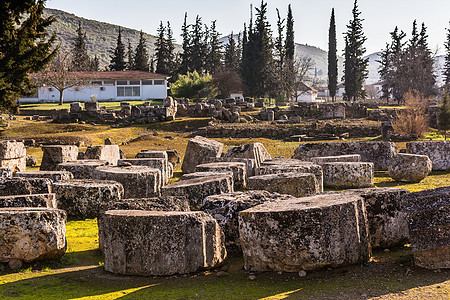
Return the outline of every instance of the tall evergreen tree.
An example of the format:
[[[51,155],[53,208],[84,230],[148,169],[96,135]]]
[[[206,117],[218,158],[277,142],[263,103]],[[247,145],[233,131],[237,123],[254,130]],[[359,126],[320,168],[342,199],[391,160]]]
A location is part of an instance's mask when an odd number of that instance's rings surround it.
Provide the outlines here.
[[[135,51],[134,60],[134,70],[143,71],[149,72],[149,57],[147,51],[146,40],[142,31],[140,33],[140,39]]]
[[[110,70],[115,71],[122,71],[126,69],[125,54],[125,46],[122,41],[122,31],[120,27],[119,26],[119,31],[117,39],[117,43],[116,48],[112,50],[111,60],[109,66]]]
[[[169,64],[168,57],[168,53],[166,36],[165,35],[166,29],[163,25],[162,20],[159,27],[157,31],[157,39],[155,43],[155,54],[156,68],[156,72],[162,74],[168,74],[168,62]],[[153,57],[152,59],[152,65],[153,63]]]
[[[226,69],[232,70],[237,72],[239,69],[240,60],[240,56],[238,46],[235,41],[233,32],[232,31],[228,38],[228,42],[225,46],[224,57],[224,65]]]
[[[206,71],[213,74],[222,66],[223,57],[222,52],[222,44],[220,41],[220,35],[216,28],[216,21],[213,21],[210,28],[209,33],[209,41],[208,46],[209,46],[207,59],[206,64]]]
[[[175,47],[175,40],[173,37],[173,31],[172,31],[170,22],[168,20],[166,27],[166,37],[167,59],[168,65],[167,69],[168,71],[167,75],[171,75],[171,76],[173,80],[175,76],[176,78],[176,73],[178,68],[176,60]]]
[[[72,62],[71,71],[88,71],[90,68],[90,60],[87,52],[86,39],[86,34],[82,30],[81,22],[80,21],[78,27],[76,31],[77,35],[73,43],[72,54]]]
[[[347,26],[348,30],[345,34],[345,67],[344,71],[345,91],[347,99],[355,101],[356,100],[365,98],[366,94],[364,88],[364,84],[365,80],[368,76],[368,58],[363,58],[366,51],[364,43],[367,39],[364,34],[362,24],[363,19],[360,18],[361,13],[358,7],[357,0],[355,0],[352,12],[353,18]]]
[[[133,70],[134,66],[134,54],[131,43],[130,39],[128,39],[128,43],[127,58],[126,69],[129,70]]]
[[[91,60],[90,65],[91,65],[90,68],[91,71],[99,71],[100,67],[100,64],[97,54],[95,54],[93,59]]]
[[[26,0],[22,1],[8,0],[4,0],[0,2],[0,109],[14,113],[18,110],[16,100],[23,96],[33,94],[35,87],[28,76],[43,69],[54,57],[58,49],[53,47],[54,42],[56,38],[56,34],[50,36],[47,31],[48,26],[55,21],[54,17],[43,18],[43,13],[45,1]]]
[[[294,26],[294,22],[291,5],[288,5],[288,12],[286,22],[286,30],[285,53],[285,60],[283,68],[284,76],[285,88],[287,97],[290,98],[295,94],[295,89],[296,81],[298,77],[298,62],[296,62],[295,51]]]
[[[333,7],[331,15],[329,31],[329,38],[328,61],[328,89],[333,101],[335,101],[336,97],[337,86],[338,74],[338,70],[337,47],[336,33],[335,12]]]
[[[187,13],[185,13],[183,26],[182,27],[182,46],[183,52],[181,55],[181,63],[179,72],[182,74],[186,74],[187,72],[191,70],[190,65],[191,65],[190,60],[191,46],[190,25],[187,24]]]
[[[447,28],[445,47],[446,51],[445,56],[445,62],[444,71],[443,73],[447,90],[450,92],[450,90],[448,90],[450,86],[450,25],[448,29]]]
[[[286,59],[289,60],[294,61],[295,55],[295,50],[294,29],[294,22],[291,5],[289,3],[288,8],[288,13],[286,21],[286,38],[285,47]]]
[[[196,71],[201,74],[205,69],[205,57],[207,57],[207,46],[206,39],[207,33],[203,26],[201,17],[197,15],[195,23],[192,27],[191,34],[190,56],[189,63],[190,69]]]

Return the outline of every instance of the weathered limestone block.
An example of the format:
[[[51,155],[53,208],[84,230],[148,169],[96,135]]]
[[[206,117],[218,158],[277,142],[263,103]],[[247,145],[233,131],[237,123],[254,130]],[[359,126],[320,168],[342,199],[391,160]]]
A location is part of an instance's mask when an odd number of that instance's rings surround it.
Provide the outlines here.
[[[256,170],[256,160],[254,159],[241,158],[227,157],[212,157],[205,159],[206,164],[207,163],[224,162],[238,162],[245,163],[246,165],[246,169],[247,177],[254,176],[255,176]]]
[[[40,168],[41,171],[49,171],[56,170],[56,167],[58,164],[77,160],[78,154],[78,147],[71,145],[52,145],[48,146],[43,146],[42,148],[43,152],[43,156],[42,161]]]
[[[88,146],[85,152],[85,158],[87,159],[102,160],[106,161],[110,164],[113,165],[117,165],[119,158],[120,160],[120,155],[119,146],[117,145],[99,145],[95,146]]]
[[[307,158],[308,161],[310,161],[315,164],[320,165],[331,162],[360,162],[362,157],[358,154],[354,154],[352,155],[343,155],[335,156],[317,157]]]
[[[66,248],[65,230],[66,213],[62,210],[51,208],[2,208],[0,211],[0,262],[8,262],[15,259],[26,262],[31,262],[37,260],[55,258],[64,255]]]
[[[330,195],[319,195],[289,200],[265,203],[241,212],[239,216],[239,229],[244,259],[244,268],[249,271],[270,271],[294,272],[314,270],[329,266],[340,266],[365,262],[370,258],[371,250],[369,240],[367,220],[363,199],[357,195],[334,194]]]
[[[233,187],[234,187],[234,183],[233,174],[231,171],[226,171],[222,172],[197,172],[185,174],[182,175],[179,180],[182,181],[200,178],[210,177],[214,177],[219,176],[227,177],[229,181],[233,183]]]
[[[200,210],[204,200],[207,196],[234,192],[233,183],[229,176],[212,176],[180,181],[166,186],[162,188],[162,195],[166,197],[169,196],[183,196],[188,199],[191,210]]]
[[[403,197],[405,208],[407,215],[410,238],[414,257],[414,261],[417,266],[430,269],[450,268],[450,187],[436,188],[438,189],[429,190],[408,194]]]
[[[53,181],[66,181],[74,179],[74,177],[72,173],[67,171],[28,171],[26,172],[19,172],[15,174],[15,177],[30,178],[47,178],[52,180]]]
[[[429,157],[432,162],[432,166],[434,171],[443,171],[450,170],[450,141],[430,141],[428,142],[411,142],[406,144],[407,153],[421,155],[425,155]]]
[[[5,140],[6,141],[0,141],[0,160],[8,160],[13,159],[22,158],[26,156],[26,149],[23,142],[21,142]]]
[[[98,167],[102,166],[106,166],[109,162],[102,160],[77,160],[74,161],[63,163],[57,165],[56,169],[62,171],[66,171],[72,173],[75,179],[92,179],[94,170]]]
[[[59,209],[64,209],[69,217],[81,219],[92,218],[96,218],[99,210],[100,204],[112,201],[117,201],[123,199],[124,189],[121,183],[113,181],[82,179],[76,179],[68,182],[55,182],[53,186],[57,199]]]
[[[225,235],[225,240],[227,251],[229,255],[238,255],[242,254],[239,232],[239,225],[238,218],[239,212],[261,204],[266,202],[281,201],[295,198],[293,196],[275,193],[271,193],[267,191],[261,191],[251,190],[253,191],[241,192],[237,192],[225,194],[209,196],[205,198],[204,203],[201,209],[215,218],[219,224]]]
[[[270,174],[250,177],[248,183],[248,190],[266,190],[270,192],[282,193],[298,197],[311,196],[320,193],[317,180],[314,174],[306,173],[291,172],[291,173]]]
[[[57,208],[56,196],[53,192],[48,194],[42,194],[22,195],[0,196],[0,208],[13,207],[40,207],[53,208]]]
[[[26,158],[26,167],[33,167],[37,165],[37,158],[34,156],[30,155],[26,155],[25,160]]]
[[[166,150],[168,157],[169,162],[175,165],[176,164],[180,163],[181,161],[182,156],[181,155],[177,150],[173,149],[170,149]]]
[[[247,178],[246,167],[245,163],[235,162],[218,162],[216,163],[209,163],[205,164],[197,165],[195,169],[196,172],[224,172],[231,171],[233,174],[234,187],[237,189],[241,189],[247,187]]]
[[[373,163],[359,162],[337,162],[335,163],[326,163],[322,165],[323,169],[324,186],[331,188],[340,189],[363,188],[372,187],[374,183],[374,178]]]
[[[160,190],[161,186],[159,185],[161,174],[159,170],[143,166],[127,166],[121,167],[103,166],[95,169],[93,173],[93,178],[103,180],[111,180],[116,181],[122,184],[124,188],[124,198],[145,198],[158,197],[160,194]]]
[[[84,105],[86,111],[95,112],[97,112],[100,108],[99,103],[95,101],[87,101],[89,102],[85,102]]]
[[[9,168],[0,168],[0,180],[11,179],[13,177],[13,173],[11,169]]]
[[[2,180],[0,183],[0,196],[20,195],[41,194],[47,194],[52,192],[52,180],[45,178],[22,178],[14,177],[16,178]]]
[[[391,160],[388,171],[390,177],[397,181],[406,182],[417,183],[424,179],[432,170],[432,163],[430,159],[425,155],[403,154],[399,153]]]
[[[168,160],[163,158],[139,158],[137,159],[123,159],[119,160],[118,164],[121,165],[125,163],[128,163],[132,165],[140,166],[144,166],[160,170],[161,174],[161,185],[165,185],[169,183],[170,178],[170,173]]]
[[[201,137],[202,136],[197,136],[189,140],[182,165],[182,169],[183,173],[190,173],[195,172],[195,167],[200,164],[203,163],[205,158],[210,157],[220,157],[222,153],[223,149],[223,143]]]
[[[256,161],[256,166],[259,167],[264,161],[272,159],[271,155],[268,152],[262,143],[252,143],[254,144],[249,144],[236,147],[230,147],[224,155],[224,157],[242,158],[253,159]]]
[[[73,113],[78,113],[82,111],[83,109],[83,108],[80,102],[73,102],[71,103],[70,104],[70,112]]]
[[[370,241],[372,248],[379,248],[384,249],[396,246],[402,246],[408,241],[409,237],[408,224],[402,198],[405,194],[409,193],[407,190],[398,188],[368,188],[364,189],[359,189],[349,190],[338,193],[343,194],[354,194],[362,197],[365,201],[367,215],[369,227]],[[328,192],[334,194],[337,192]]]
[[[10,159],[4,160],[0,160],[0,168],[7,168],[12,170],[13,174],[14,174],[17,172],[21,172],[26,171],[26,157],[21,157],[23,158]]]
[[[373,162],[375,170],[387,170],[391,159],[399,152],[396,146],[393,142],[341,142],[325,142],[323,143],[303,143],[298,146],[294,153],[294,158],[299,159],[305,159],[309,157],[332,156],[355,154],[359,154],[361,157],[361,161],[366,162]]]
[[[164,150],[142,150],[134,157],[137,158],[162,158],[168,160],[168,155],[166,151]]]
[[[313,164],[310,162],[306,162],[298,160],[284,159],[276,159],[270,160],[264,162],[260,167],[256,169],[256,176],[272,174],[289,173],[295,172],[300,173],[309,173],[314,174],[317,180],[318,188],[319,193],[323,191],[323,170],[321,166]]]
[[[150,211],[126,211],[117,210],[105,212],[103,219],[103,246],[105,261],[105,270],[119,274],[149,276],[165,276],[177,274],[186,274],[205,269],[213,268],[223,262],[226,257],[223,233],[214,218],[202,212],[172,212]]]

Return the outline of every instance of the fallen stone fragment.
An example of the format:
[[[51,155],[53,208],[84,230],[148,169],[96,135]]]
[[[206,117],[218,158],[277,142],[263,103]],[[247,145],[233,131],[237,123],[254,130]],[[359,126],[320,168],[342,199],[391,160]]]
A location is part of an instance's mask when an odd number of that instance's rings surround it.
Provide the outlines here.
[[[419,155],[425,155],[429,157],[432,162],[432,167],[434,171],[446,171],[450,170],[450,141],[430,141],[428,142],[411,142],[406,144],[407,153]]]
[[[53,192],[48,194],[44,194],[22,195],[0,196],[0,208],[15,207],[40,207],[53,208],[57,208],[56,196]]]
[[[363,188],[372,187],[374,183],[374,178],[373,163],[361,162],[336,162],[334,163],[326,163],[322,165],[324,178],[324,186],[329,188],[340,189]]]
[[[432,170],[432,163],[428,156],[423,155],[403,154],[400,153],[392,159],[388,171],[390,177],[397,181],[404,182],[417,183],[423,180]]]
[[[224,144],[213,140],[204,138],[200,136],[197,136],[189,140],[185,153],[184,159],[182,165],[182,169],[183,173],[190,173],[195,172],[195,167],[198,165],[203,163],[205,158],[210,157],[220,157],[222,153]]]
[[[94,146],[88,146],[85,152],[85,158],[87,159],[102,160],[106,161],[111,165],[117,165],[119,158],[120,160],[120,155],[119,146],[117,145],[98,145]]]
[[[40,168],[41,171],[51,171],[56,170],[56,167],[58,164],[77,160],[78,156],[78,147],[71,145],[52,145],[48,146],[43,146],[42,148],[43,152],[43,156],[42,161]]]
[[[68,181],[74,179],[74,177],[72,173],[67,171],[29,171],[25,172],[17,172],[14,177],[29,178],[47,178],[52,180],[53,181]]]
[[[266,190],[270,192],[282,193],[298,197],[310,196],[315,194],[320,193],[317,180],[314,174],[306,173],[291,172],[291,173],[270,174],[250,177],[248,183],[248,190]]]
[[[55,169],[62,171],[66,171],[72,173],[75,179],[93,179],[93,171],[98,167],[102,166],[106,166],[109,162],[102,160],[86,160],[78,160],[59,164]]]
[[[7,179],[0,181],[0,196],[20,195],[41,194],[45,194],[52,193],[52,181],[47,178],[23,178],[15,177],[11,179]]]
[[[233,174],[234,187],[237,189],[241,189],[247,187],[247,176],[246,167],[245,163],[237,162],[218,162],[216,163],[209,163],[205,164],[197,165],[195,169],[196,172],[224,172],[231,171]]]

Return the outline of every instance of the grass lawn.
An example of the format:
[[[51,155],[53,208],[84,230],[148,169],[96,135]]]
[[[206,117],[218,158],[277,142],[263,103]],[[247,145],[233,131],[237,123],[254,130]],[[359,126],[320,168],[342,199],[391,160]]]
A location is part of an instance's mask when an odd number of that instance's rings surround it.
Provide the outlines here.
[[[21,110],[41,110],[64,109],[70,109],[70,103],[64,103],[62,106],[57,103],[34,103],[32,104],[21,104],[20,107]],[[160,100],[145,100],[143,101],[117,101],[113,102],[109,101],[105,102],[99,102],[99,106],[105,106],[109,110],[120,110],[120,102],[128,102],[132,105],[141,105],[145,102],[150,102],[150,105],[162,105],[163,102]]]
[[[249,280],[249,274],[243,270],[243,258],[228,258],[221,269],[226,271],[229,276],[219,277],[216,270],[187,275],[160,278],[120,276],[108,273],[103,268],[103,257],[98,248],[97,220],[71,220],[66,224],[68,248],[66,255],[58,260],[33,263],[18,271],[0,273],[0,299],[182,299],[386,299],[449,299],[450,291],[450,270],[442,270],[438,272],[417,268],[413,265],[411,250],[409,246],[391,250],[387,252],[380,250],[375,251],[371,260],[366,264],[309,272],[305,278],[293,273],[278,274],[273,272],[255,273],[256,280]],[[196,128],[206,126],[209,118],[187,119],[179,119],[172,122],[136,126],[112,128],[104,125],[56,124],[43,121],[29,121],[19,118],[1,132],[2,138],[64,139],[69,137],[85,140],[87,144],[102,144],[104,139],[109,137],[125,151],[128,157],[132,157],[142,149],[161,149],[172,148],[178,150],[183,156],[187,142]],[[379,187],[400,187],[414,191],[450,185],[450,173],[440,172],[433,173],[420,183],[416,184],[395,183],[385,172],[376,172],[375,185]],[[252,142],[262,142],[273,156],[291,157],[298,143],[267,139],[238,139],[222,138],[217,140],[225,143],[225,148]],[[37,156],[39,164],[42,158],[41,148],[28,148],[26,153]],[[440,139],[440,136],[431,133],[430,137]],[[404,148],[404,143],[398,143],[399,148]],[[175,168],[179,176],[180,165]]]

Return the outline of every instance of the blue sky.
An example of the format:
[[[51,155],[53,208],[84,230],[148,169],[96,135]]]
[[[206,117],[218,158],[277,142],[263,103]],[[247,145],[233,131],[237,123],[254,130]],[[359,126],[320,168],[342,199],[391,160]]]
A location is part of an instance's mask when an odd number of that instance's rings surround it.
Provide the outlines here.
[[[248,23],[250,12],[250,2],[259,7],[260,1],[236,0],[217,1],[213,0],[129,0],[125,1],[109,0],[48,0],[46,6],[52,8],[60,9],[82,17],[110,23],[144,31],[151,34],[155,34],[160,21],[170,21],[177,41],[180,41],[181,27],[185,12],[188,12],[189,23],[193,23],[197,14],[201,16],[204,22],[208,24],[213,20],[217,20],[217,26],[220,33],[224,35],[242,30],[244,21]],[[397,25],[409,34],[411,30],[413,20],[417,19],[419,23],[425,22],[428,28],[429,40],[430,47],[435,50],[439,47],[440,52],[444,50],[445,29],[449,27],[450,15],[450,0],[358,0],[363,19],[364,30],[368,39],[366,46],[369,54],[381,50],[390,38],[389,33]],[[287,7],[291,2],[295,21],[295,36],[296,42],[316,46],[326,50],[328,41],[328,29],[331,10],[334,6],[336,13],[339,52],[343,49],[342,33],[346,30],[346,26],[351,17],[351,12],[353,5],[353,0],[268,0],[269,20],[275,32],[277,7],[283,16],[287,14]]]

